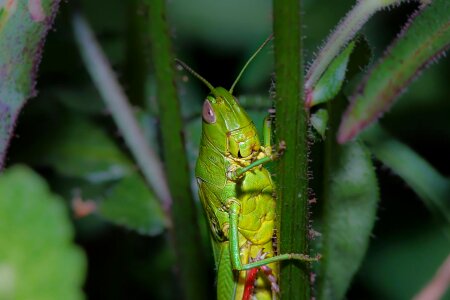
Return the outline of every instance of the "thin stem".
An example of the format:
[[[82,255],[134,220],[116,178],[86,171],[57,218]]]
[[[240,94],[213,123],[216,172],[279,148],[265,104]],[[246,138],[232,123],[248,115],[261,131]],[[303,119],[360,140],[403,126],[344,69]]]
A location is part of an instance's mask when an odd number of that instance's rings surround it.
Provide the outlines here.
[[[170,211],[172,201],[162,164],[158,157],[149,146],[142,131],[135,118],[126,96],[118,82],[113,71],[94,36],[94,35],[86,20],[80,14],[75,14],[72,19],[76,40],[86,67],[102,97],[110,111],[124,139],[141,170],[147,182],[152,188],[160,200],[166,213]]]
[[[187,158],[184,142],[184,136],[181,112],[175,81],[174,59],[172,54],[171,43],[165,16],[165,0],[146,0],[145,2],[148,6],[148,24],[152,59],[157,85],[157,98],[163,146],[163,152],[168,178],[171,193],[173,197],[172,216],[174,224],[174,230],[173,234],[179,270],[179,283],[184,293],[184,299],[207,299],[207,291],[212,284],[207,277],[207,271],[200,233],[197,212],[190,183],[191,183]]]
[[[295,0],[274,0],[274,29],[276,88],[276,130],[277,140],[286,142],[286,151],[279,161],[277,177],[278,184],[277,219],[279,224],[278,239],[279,248],[278,253],[291,253],[308,254],[308,212],[307,208],[308,198],[308,182],[307,167],[308,163],[307,118],[303,96],[303,75],[301,15],[301,1]],[[309,268],[307,264],[297,261],[286,261],[280,263],[280,290],[282,299],[295,299],[310,300]]]

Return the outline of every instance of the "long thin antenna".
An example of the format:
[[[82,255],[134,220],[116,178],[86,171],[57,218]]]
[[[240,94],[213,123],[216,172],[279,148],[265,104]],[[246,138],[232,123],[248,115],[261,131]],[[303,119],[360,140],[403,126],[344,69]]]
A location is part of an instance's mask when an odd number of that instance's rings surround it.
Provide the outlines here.
[[[214,87],[204,78],[195,71],[185,63],[182,61],[178,59],[175,59],[175,61],[179,64],[186,70],[196,77],[198,79],[204,83],[211,91],[215,96],[219,96],[218,95]]]
[[[256,51],[249,59],[241,70],[231,87],[229,91],[230,94],[232,94],[235,86],[240,79],[242,75],[248,66],[257,55],[266,45],[273,37],[273,34],[271,34],[262,44]]]

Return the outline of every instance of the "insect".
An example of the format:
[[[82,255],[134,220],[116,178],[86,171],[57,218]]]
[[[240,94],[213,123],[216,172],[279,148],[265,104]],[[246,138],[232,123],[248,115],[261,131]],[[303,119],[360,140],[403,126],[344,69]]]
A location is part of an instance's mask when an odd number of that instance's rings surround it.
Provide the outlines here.
[[[285,254],[277,255],[274,245],[276,216],[275,211],[276,201],[274,184],[269,173],[264,164],[278,158],[284,150],[283,145],[274,151],[271,142],[271,121],[267,116],[264,122],[262,145],[254,124],[233,94],[233,90],[246,68],[267,43],[271,40],[270,36],[257,50],[246,63],[229,91],[221,87],[214,87],[201,76],[181,61],[177,60],[180,65],[204,83],[211,91],[203,103],[202,116],[202,134],[198,159],[195,170],[195,174],[199,189],[199,196],[209,223],[214,254],[218,274],[217,295],[218,300],[245,299],[275,299],[279,289],[277,283],[279,261],[293,259],[310,262],[318,259],[302,254]]]

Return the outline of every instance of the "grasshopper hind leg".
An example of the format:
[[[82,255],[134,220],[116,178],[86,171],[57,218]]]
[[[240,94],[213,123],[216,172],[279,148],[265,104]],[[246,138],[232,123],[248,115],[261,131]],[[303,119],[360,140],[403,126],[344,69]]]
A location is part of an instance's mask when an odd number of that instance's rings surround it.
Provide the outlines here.
[[[239,217],[240,205],[238,201],[231,199],[228,204],[229,206],[229,221],[230,219],[229,235],[231,258],[232,265],[234,270],[242,271],[243,270],[249,270],[253,268],[260,267],[272,263],[288,260],[298,260],[307,263],[318,261],[320,258],[320,254],[313,257],[303,254],[295,253],[291,253],[279,254],[275,256],[244,264],[241,262],[240,257],[238,231],[238,221]]]

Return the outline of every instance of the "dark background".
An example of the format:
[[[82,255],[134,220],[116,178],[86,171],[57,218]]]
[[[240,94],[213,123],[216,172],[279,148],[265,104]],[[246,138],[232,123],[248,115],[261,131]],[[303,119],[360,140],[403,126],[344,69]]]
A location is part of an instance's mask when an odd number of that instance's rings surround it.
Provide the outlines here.
[[[52,168],[40,162],[41,156],[46,154],[44,141],[52,140],[55,128],[71,116],[82,114],[110,132],[118,145],[126,151],[113,123],[83,66],[74,40],[70,22],[70,13],[79,8],[90,22],[134,105],[148,112],[154,112],[154,81],[151,75],[145,22],[137,26],[131,24],[136,10],[145,21],[145,13],[135,1],[106,0],[86,1],[63,3],[53,30],[49,34],[38,79],[39,96],[31,100],[21,114],[7,164],[26,163],[33,166],[48,179],[54,191],[63,195],[69,204],[76,183],[70,179],[61,179]],[[405,183],[380,163],[376,163],[381,195],[377,221],[367,256],[348,294],[348,299],[410,299],[429,280],[449,252],[450,243],[437,223],[421,201]],[[175,56],[185,61],[213,84],[229,87],[245,61],[271,31],[271,2],[266,0],[239,1],[169,0],[167,6]],[[89,262],[85,290],[88,299],[178,299],[172,259],[165,236],[145,237],[102,221],[94,216],[85,218],[74,220],[77,231],[77,241],[86,251]],[[450,75],[450,60],[445,58],[429,68],[412,84],[382,121],[389,131],[420,154],[444,175],[450,175],[450,91],[448,87]],[[310,0],[304,1],[305,45],[305,61],[309,62],[323,40],[355,1],[343,0],[336,1]],[[363,32],[373,49],[375,62],[417,6],[416,2],[378,13],[365,27]],[[178,82],[186,123],[186,133],[191,159],[195,160],[195,148],[198,141],[198,117],[206,90],[196,80]],[[236,94],[262,95],[266,105],[270,106],[269,94],[272,72],[272,53],[270,48],[256,59],[237,87]],[[131,94],[134,84],[140,84],[133,78],[140,72],[147,74],[145,95]],[[213,286],[213,261],[209,258],[211,274],[204,286]],[[132,60],[139,60],[141,68],[136,68]],[[184,73],[180,72],[180,79],[186,79]]]

